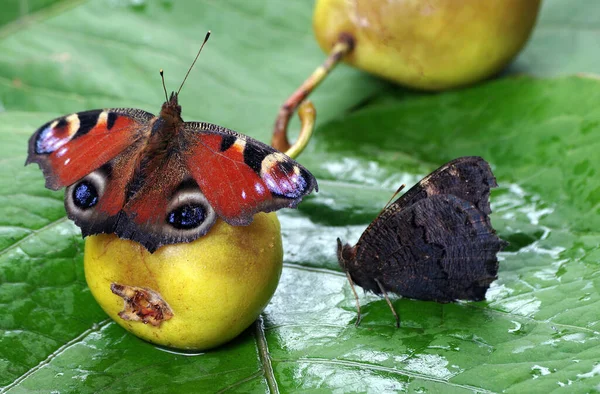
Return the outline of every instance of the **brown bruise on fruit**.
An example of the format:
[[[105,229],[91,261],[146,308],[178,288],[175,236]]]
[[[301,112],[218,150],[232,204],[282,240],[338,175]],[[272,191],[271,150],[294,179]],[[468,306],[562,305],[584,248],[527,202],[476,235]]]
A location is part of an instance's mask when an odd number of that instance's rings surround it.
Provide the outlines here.
[[[112,283],[110,287],[112,292],[124,300],[124,309],[118,313],[119,317],[128,321],[140,321],[145,324],[149,324],[159,328],[162,322],[171,319],[174,315],[170,307],[157,292],[147,288]]]
[[[278,150],[285,152],[289,150],[291,146],[288,139],[287,134],[288,125],[293,114],[301,104],[308,96],[325,78],[334,67],[347,55],[353,50],[355,43],[353,36],[348,33],[341,33],[324,63],[318,67],[284,103],[281,107],[276,120],[273,133],[271,145]]]

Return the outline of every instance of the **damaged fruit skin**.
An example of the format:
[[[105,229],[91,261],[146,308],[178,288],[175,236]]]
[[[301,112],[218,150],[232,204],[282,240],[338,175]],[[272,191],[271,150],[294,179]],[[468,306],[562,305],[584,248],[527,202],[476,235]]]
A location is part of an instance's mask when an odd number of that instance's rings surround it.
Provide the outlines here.
[[[111,318],[126,329],[141,338],[160,345],[182,349],[201,350],[212,348],[229,341],[238,335],[256,319],[268,303],[276,289],[281,274],[283,255],[279,222],[275,213],[258,213],[249,226],[231,226],[219,219],[208,234],[190,243],[167,245],[151,254],[138,243],[121,239],[112,234],[102,234],[86,238],[84,260],[85,274],[90,290],[100,305]],[[113,284],[139,287],[155,291],[168,305],[174,315],[158,325],[123,319],[118,315],[124,308],[124,300],[110,290]]]
[[[354,0],[318,0],[315,7],[313,26],[318,43],[327,54],[337,41],[341,33],[351,34],[355,40],[355,48],[344,60],[361,69],[407,86],[427,90],[440,90],[467,85],[487,78],[502,70],[516,55],[525,44],[536,21],[540,0]]]

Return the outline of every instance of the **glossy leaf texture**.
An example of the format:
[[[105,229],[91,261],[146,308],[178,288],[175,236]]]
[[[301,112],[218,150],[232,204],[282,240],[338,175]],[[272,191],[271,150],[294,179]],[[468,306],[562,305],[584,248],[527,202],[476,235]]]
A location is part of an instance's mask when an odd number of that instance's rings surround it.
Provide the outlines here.
[[[292,392],[296,391],[351,392],[553,392],[591,392],[600,388],[600,159],[600,81],[586,77],[533,78],[506,77],[464,90],[439,94],[397,94],[397,90],[342,65],[315,96],[319,128],[300,161],[319,178],[320,192],[300,205],[299,210],[281,212],[286,267],[278,291],[259,322],[230,344],[202,354],[185,354],[153,346],[130,335],[107,318],[87,291],[82,266],[82,242],[77,228],[65,218],[61,194],[45,190],[41,173],[33,166],[24,168],[27,137],[44,122],[60,114],[99,107],[129,106],[157,112],[163,97],[157,70],[164,68],[170,88],[177,87],[207,29],[214,33],[181,95],[184,119],[216,122],[267,141],[279,104],[323,57],[312,37],[310,22],[312,3],[303,1],[193,1],[121,2],[109,0],[89,3],[55,2],[27,18],[0,21],[0,164],[0,392],[124,392]],[[502,237],[512,243],[501,255],[499,278],[488,292],[488,302],[445,305],[394,298],[404,326],[397,330],[385,302],[376,296],[361,294],[364,316],[362,326],[355,328],[354,298],[335,261],[335,237],[355,242],[401,182],[410,185],[446,161],[462,155],[481,155],[490,162],[501,186],[492,193],[492,221]],[[566,13],[559,0],[547,1],[532,40],[511,70],[541,76],[600,71],[594,48],[598,25],[594,5],[582,0],[570,3]],[[554,60],[562,51],[574,61]]]

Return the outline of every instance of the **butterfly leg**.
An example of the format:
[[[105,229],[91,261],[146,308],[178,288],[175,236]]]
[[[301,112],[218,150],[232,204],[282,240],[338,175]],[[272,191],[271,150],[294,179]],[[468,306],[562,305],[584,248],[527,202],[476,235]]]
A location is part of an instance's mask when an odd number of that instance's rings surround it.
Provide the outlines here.
[[[399,317],[394,308],[388,296],[386,291],[378,279],[375,279],[375,283],[376,282],[384,297],[391,311],[395,318],[396,322],[396,327],[399,328],[400,326],[400,321]]]
[[[361,313],[359,298],[355,289],[355,287],[351,277],[349,273],[346,270],[346,276],[350,285],[352,291],[354,295],[356,303],[357,315],[357,319],[355,325],[357,327],[358,327],[360,323],[362,318]]]

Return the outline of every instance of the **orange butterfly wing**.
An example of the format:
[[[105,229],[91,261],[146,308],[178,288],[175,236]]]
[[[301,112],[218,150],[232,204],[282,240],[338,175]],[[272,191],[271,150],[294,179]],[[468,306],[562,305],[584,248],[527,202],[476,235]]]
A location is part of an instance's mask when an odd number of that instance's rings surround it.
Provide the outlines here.
[[[303,196],[318,188],[315,178],[301,165],[277,150],[252,138],[214,124],[195,122],[185,123],[185,139],[188,146],[185,150],[185,163],[191,174],[217,214],[228,223],[235,225],[242,225],[250,223],[254,214],[261,211],[268,212],[287,207],[295,207],[301,200]]]
[[[51,189],[56,190],[74,183],[111,160],[138,141],[146,138],[149,131],[148,123],[154,116],[149,113],[139,110],[123,109],[110,109],[108,110],[93,110],[73,114],[56,119],[39,128],[29,141],[29,151],[26,163],[38,163],[46,178],[46,186]]]

